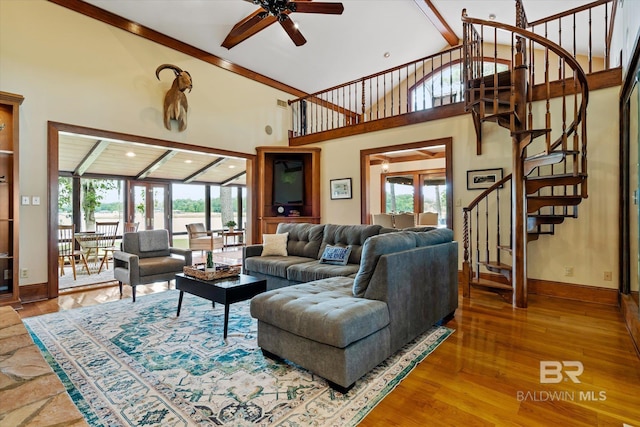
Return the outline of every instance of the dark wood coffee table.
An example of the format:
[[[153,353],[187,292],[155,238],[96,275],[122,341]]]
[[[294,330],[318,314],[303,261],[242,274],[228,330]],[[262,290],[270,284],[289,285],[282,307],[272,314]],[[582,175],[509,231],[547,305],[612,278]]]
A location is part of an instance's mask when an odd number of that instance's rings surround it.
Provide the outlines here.
[[[266,291],[266,280],[243,274],[233,277],[219,279],[208,281],[185,275],[183,272],[176,274],[176,289],[180,290],[177,314],[179,317],[184,293],[186,292],[206,299],[212,301],[214,307],[216,302],[220,303],[225,305],[224,326],[224,338],[227,338],[229,310],[229,305],[233,303],[247,300],[258,294]]]

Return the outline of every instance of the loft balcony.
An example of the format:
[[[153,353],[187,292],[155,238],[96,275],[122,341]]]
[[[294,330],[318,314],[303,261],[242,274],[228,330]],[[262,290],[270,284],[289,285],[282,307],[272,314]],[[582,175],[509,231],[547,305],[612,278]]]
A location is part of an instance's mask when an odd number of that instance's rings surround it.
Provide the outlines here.
[[[291,108],[291,129],[289,135],[289,146],[299,146],[344,137],[450,117],[467,113],[464,104],[465,85],[462,68],[463,48],[472,49],[480,54],[477,64],[484,75],[492,75],[510,69],[513,62],[513,40],[501,38],[494,30],[482,34],[475,44],[459,45],[408,63],[289,101]],[[528,23],[523,9],[517,11],[519,25],[560,45],[573,54],[588,75],[590,90],[619,85],[622,78],[620,66],[611,66],[611,41],[616,1],[600,0],[553,16]],[[549,52],[533,49],[528,63],[533,81],[531,101],[563,96],[571,85],[565,83],[572,78],[558,73],[560,58]]]

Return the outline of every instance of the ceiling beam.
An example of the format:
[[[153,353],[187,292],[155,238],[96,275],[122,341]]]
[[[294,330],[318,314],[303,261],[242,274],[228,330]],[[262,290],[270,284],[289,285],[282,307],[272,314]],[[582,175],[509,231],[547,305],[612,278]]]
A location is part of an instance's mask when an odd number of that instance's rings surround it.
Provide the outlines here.
[[[179,152],[174,150],[173,150],[169,150],[164,153],[152,163],[136,176],[136,179],[143,179],[147,177],[156,170],[160,167],[165,164]]]
[[[417,153],[423,155],[427,158],[431,159],[436,157],[436,153],[433,152],[425,149],[420,149],[422,150],[416,150]]]
[[[450,46],[456,46],[460,43],[458,37],[433,4],[431,0],[414,0],[415,2],[425,15],[432,23],[444,38]]]
[[[410,155],[395,157],[390,157],[386,159],[390,164],[395,163],[401,163],[411,161],[420,161],[433,159],[446,158],[445,152],[439,152],[435,153],[434,152],[432,157],[426,157],[422,154],[418,154]],[[378,159],[369,161],[371,165],[378,165],[382,164],[384,160]]]
[[[189,183],[193,181],[205,173],[210,169],[216,167],[221,163],[227,159],[223,157],[220,157],[214,161],[197,171],[193,174],[184,179],[183,183]]]
[[[98,158],[102,153],[109,145],[111,141],[98,140],[93,146],[89,152],[78,165],[74,171],[74,175],[78,176],[82,176],[88,169]]]
[[[225,186],[240,178],[241,177],[246,174],[246,171],[243,171],[239,173],[226,180],[221,182],[220,185],[221,186]]]

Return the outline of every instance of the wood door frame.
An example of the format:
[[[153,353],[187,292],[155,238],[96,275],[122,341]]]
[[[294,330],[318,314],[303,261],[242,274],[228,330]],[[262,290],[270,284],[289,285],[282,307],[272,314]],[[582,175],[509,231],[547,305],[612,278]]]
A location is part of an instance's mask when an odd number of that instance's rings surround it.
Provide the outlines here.
[[[247,237],[251,233],[257,222],[256,213],[256,191],[253,191],[255,172],[256,155],[233,151],[152,138],[148,137],[92,128],[59,122],[48,121],[47,126],[47,178],[48,182],[47,197],[48,207],[47,232],[47,273],[46,294],[40,291],[39,294],[48,298],[55,298],[59,294],[57,250],[58,200],[59,133],[66,132],[93,136],[172,148],[182,149],[225,156],[239,157],[246,160],[247,212]]]
[[[434,146],[445,146],[445,177],[447,196],[447,227],[453,229],[454,224],[453,219],[453,170],[452,166],[453,162],[452,137],[446,137],[437,139],[394,145],[379,147],[360,151],[361,195],[361,224],[370,224],[371,213],[370,206],[370,195],[371,187],[370,183],[371,175],[370,171],[371,163],[371,156],[387,152],[414,149],[426,148]]]

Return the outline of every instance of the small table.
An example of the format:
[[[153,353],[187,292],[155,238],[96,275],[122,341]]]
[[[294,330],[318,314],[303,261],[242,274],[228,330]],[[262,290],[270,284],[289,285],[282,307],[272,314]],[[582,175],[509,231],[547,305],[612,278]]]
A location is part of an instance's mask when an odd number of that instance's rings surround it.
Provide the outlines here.
[[[97,266],[98,262],[98,251],[100,248],[98,245],[99,240],[104,237],[105,233],[99,232],[90,231],[81,232],[75,233],[75,238],[78,243],[83,251],[85,252],[86,260],[89,261],[93,253],[94,261],[93,267]]]
[[[176,274],[176,289],[180,290],[177,313],[179,317],[184,293],[186,292],[206,299],[212,301],[213,308],[217,302],[225,305],[224,324],[224,338],[227,338],[229,310],[229,305],[233,303],[247,300],[258,294],[266,291],[266,280],[243,274],[233,277],[217,279],[209,281],[186,275],[183,273]]]
[[[244,231],[228,231],[226,230],[222,232],[223,242],[223,249],[229,247],[244,246]],[[233,243],[228,243],[228,238],[233,236]]]

